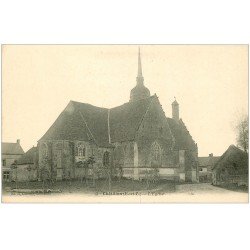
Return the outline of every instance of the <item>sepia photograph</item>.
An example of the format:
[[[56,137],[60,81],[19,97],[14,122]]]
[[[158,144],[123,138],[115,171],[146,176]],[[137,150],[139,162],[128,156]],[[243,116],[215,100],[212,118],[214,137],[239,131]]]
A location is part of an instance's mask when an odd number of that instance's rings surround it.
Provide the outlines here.
[[[249,161],[249,0],[217,1],[181,0],[173,1],[167,0],[145,1],[90,0],[34,1],[3,0],[0,4],[1,132],[1,160],[0,183],[1,191],[0,214],[0,229],[1,249],[29,250],[60,249],[142,250],[163,249],[222,250],[249,249],[250,244]]]
[[[2,180],[2,203],[9,203],[248,203],[248,79],[248,45],[170,45],[164,44],[100,45],[11,45],[2,45],[2,164],[1,168]]]

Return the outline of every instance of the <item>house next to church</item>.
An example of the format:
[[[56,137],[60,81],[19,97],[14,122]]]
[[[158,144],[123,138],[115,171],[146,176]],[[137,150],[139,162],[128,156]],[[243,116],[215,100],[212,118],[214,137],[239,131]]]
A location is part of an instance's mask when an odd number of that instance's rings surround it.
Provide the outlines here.
[[[199,182],[207,182],[211,183],[212,181],[212,170],[215,164],[219,159],[221,157],[217,156],[214,156],[213,153],[210,153],[209,156],[205,157],[198,157],[199,165]]]
[[[2,169],[1,167],[2,174],[2,178],[3,182],[7,182],[11,181],[11,165],[17,160],[24,154],[24,152],[20,144],[20,140],[19,139],[14,143],[6,142],[2,142]]]
[[[198,182],[198,147],[186,127],[183,121],[179,117],[179,105],[176,100],[172,104],[172,118],[166,117],[157,95],[150,95],[150,91],[144,84],[144,78],[142,72],[141,59],[139,50],[138,59],[138,74],[136,78],[136,86],[131,90],[129,102],[110,109],[98,107],[89,104],[72,101],[71,100],[56,120],[38,142],[38,165],[40,170],[46,168],[48,172],[58,180],[63,179],[67,177],[76,178],[80,175],[80,170],[77,166],[77,163],[86,161],[89,157],[93,157],[95,162],[93,166],[97,169],[101,169],[105,166],[110,166],[115,174],[119,168],[124,178],[143,179],[149,171],[157,171],[160,178],[179,181]]]
[[[248,171],[249,173],[248,166],[248,153],[242,150],[234,145],[230,145],[229,147],[219,159],[214,166],[212,170],[212,181],[213,185],[226,186],[236,185],[240,186],[244,186],[248,187]]]

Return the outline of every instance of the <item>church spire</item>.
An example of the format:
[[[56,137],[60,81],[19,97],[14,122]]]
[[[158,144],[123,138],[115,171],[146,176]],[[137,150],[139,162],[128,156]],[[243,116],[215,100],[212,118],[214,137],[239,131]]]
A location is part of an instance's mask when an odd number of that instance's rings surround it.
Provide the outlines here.
[[[142,77],[142,73],[141,60],[140,52],[140,48],[139,46],[138,57],[138,73],[137,77]]]
[[[142,70],[141,61],[140,48],[139,46],[138,55],[138,72],[136,80],[137,80],[137,85],[143,85],[144,83],[144,79],[142,75]]]
[[[150,97],[150,91],[144,85],[144,79],[142,73],[141,58],[140,51],[140,47],[138,50],[138,71],[136,79],[137,84],[136,85],[131,91],[130,94],[130,101],[136,101]]]

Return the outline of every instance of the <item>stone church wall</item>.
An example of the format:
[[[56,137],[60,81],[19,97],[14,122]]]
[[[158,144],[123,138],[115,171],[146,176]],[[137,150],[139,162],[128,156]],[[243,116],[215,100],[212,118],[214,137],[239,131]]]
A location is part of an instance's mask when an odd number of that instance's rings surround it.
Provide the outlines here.
[[[178,166],[178,158],[177,153],[172,148],[173,142],[170,130],[164,113],[160,104],[157,99],[152,102],[147,112],[142,121],[137,133],[136,140],[138,144],[139,160],[139,174],[142,178],[145,176],[146,172],[155,168],[159,169],[159,173],[161,177],[168,178],[173,178],[177,173],[176,169]],[[159,148],[159,152],[160,156],[155,161],[154,156],[154,146]]]
[[[95,144],[83,141],[63,141],[44,141],[38,143],[38,147],[39,157],[38,156],[39,164],[39,170],[45,168],[48,173],[50,178],[53,178],[59,180],[67,178],[79,178],[82,174],[82,169],[76,167],[76,163],[80,161],[84,161],[93,155],[95,160],[94,167],[99,168],[103,166],[103,155],[107,150],[110,154],[110,161],[112,165],[112,149],[108,148],[98,148]],[[78,153],[78,146],[82,145],[84,154],[83,152],[80,156]]]
[[[114,145],[113,156],[113,167],[114,167],[117,174],[122,174],[123,177],[129,178],[133,178],[134,174],[134,142],[132,141],[127,141],[125,142],[119,142],[112,144]],[[122,171],[122,173],[119,172]]]

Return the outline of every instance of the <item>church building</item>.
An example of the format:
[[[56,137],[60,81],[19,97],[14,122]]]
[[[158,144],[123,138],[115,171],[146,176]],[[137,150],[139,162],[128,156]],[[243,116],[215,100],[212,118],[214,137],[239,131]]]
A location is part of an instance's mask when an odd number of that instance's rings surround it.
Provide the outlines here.
[[[58,180],[71,176],[71,178],[78,178],[81,170],[77,167],[77,163],[87,161],[91,156],[94,161],[93,165],[97,170],[108,166],[113,169],[115,174],[120,169],[123,177],[137,180],[145,178],[146,174],[151,171],[157,170],[160,178],[178,181],[198,182],[198,147],[186,127],[183,121],[179,117],[179,104],[175,99],[172,105],[172,118],[166,117],[158,98],[156,95],[150,95],[149,89],[145,86],[142,71],[140,51],[138,57],[138,73],[136,79],[136,86],[130,91],[130,100],[126,103],[110,109],[97,107],[86,103],[71,101],[68,104],[56,120],[38,142],[38,163],[39,169],[46,168],[50,174]]]

